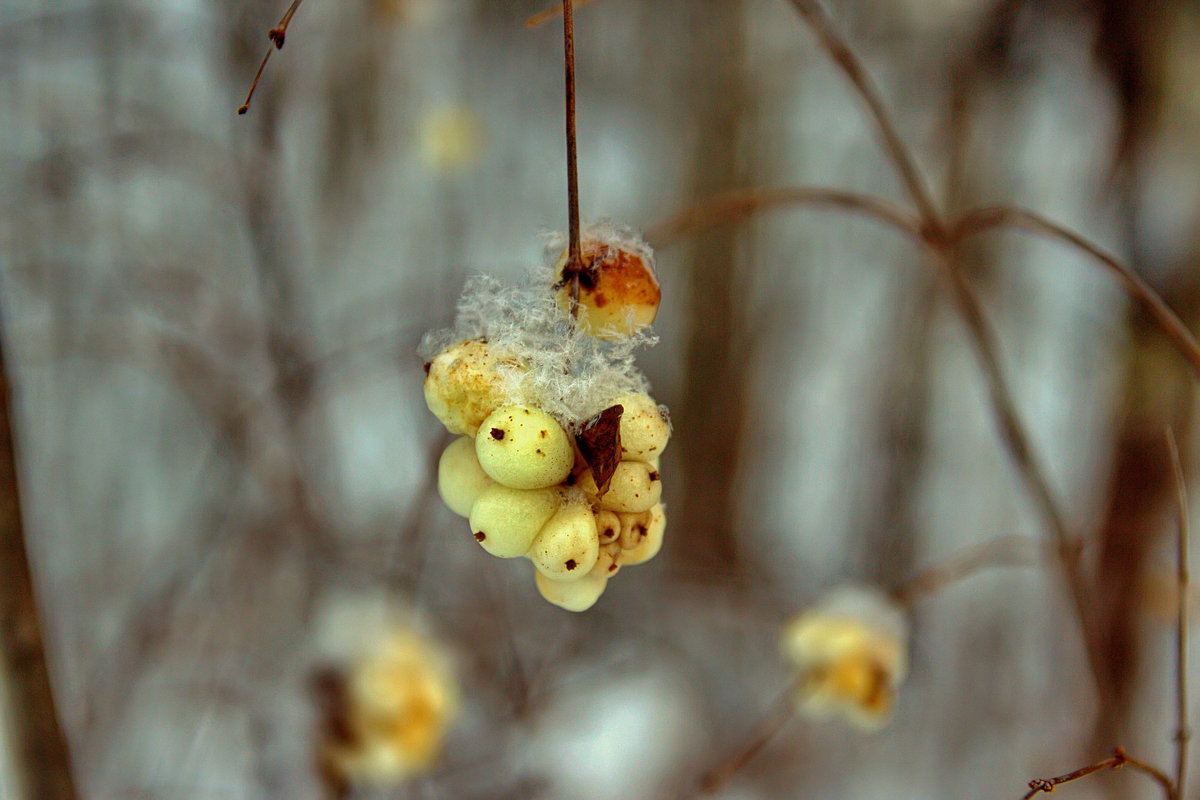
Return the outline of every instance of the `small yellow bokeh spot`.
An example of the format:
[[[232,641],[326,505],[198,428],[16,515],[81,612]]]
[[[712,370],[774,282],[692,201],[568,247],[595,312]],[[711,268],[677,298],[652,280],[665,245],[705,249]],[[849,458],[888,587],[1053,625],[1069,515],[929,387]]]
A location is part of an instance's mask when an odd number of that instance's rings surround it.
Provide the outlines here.
[[[429,112],[423,116],[420,122],[420,146],[422,159],[436,170],[446,172],[457,172],[468,168],[475,164],[482,154],[485,143],[485,135],[481,119],[470,109],[463,106],[451,106]]]

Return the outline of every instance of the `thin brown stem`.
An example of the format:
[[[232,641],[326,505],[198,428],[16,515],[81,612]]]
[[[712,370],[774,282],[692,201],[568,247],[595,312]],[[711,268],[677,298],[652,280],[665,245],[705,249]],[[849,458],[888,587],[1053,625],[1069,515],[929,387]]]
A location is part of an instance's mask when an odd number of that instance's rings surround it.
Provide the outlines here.
[[[955,244],[969,237],[995,228],[1009,227],[1030,232],[1063,242],[1079,250],[1104,267],[1114,273],[1127,293],[1145,308],[1172,344],[1189,362],[1196,374],[1200,377],[1200,345],[1187,327],[1159,295],[1135,272],[1110,254],[1084,237],[1031,211],[1015,207],[994,206],[965,212],[950,227],[946,237]]]
[[[559,3],[531,16],[525,21],[525,26],[531,29],[539,27],[555,17],[563,13],[563,4]],[[590,4],[593,0],[575,0],[574,6],[577,8]]]
[[[961,270],[950,261],[950,255],[943,252],[936,258],[941,273],[947,281],[956,310],[966,326],[988,389],[990,403],[998,425],[1001,440],[1020,478],[1049,531],[1057,548],[1069,595],[1083,635],[1085,651],[1098,691],[1106,690],[1101,678],[1104,666],[1102,654],[1098,650],[1088,603],[1085,577],[1078,559],[1078,542],[1071,536],[1065,517],[1053,495],[1045,472],[1034,454],[1030,438],[1021,421],[1007,379],[1001,366],[998,342],[985,320],[980,302]]]
[[[967,328],[970,340],[987,382],[990,400],[1005,448],[1059,548],[1064,575],[1083,636],[1089,663],[1098,689],[1104,691],[1102,663],[1092,631],[1091,616],[1086,598],[1086,581],[1072,548],[1065,517],[1055,500],[1044,472],[1034,455],[1029,436],[1021,422],[1000,364],[998,345],[984,318],[980,303],[955,262],[955,244],[921,177],[911,152],[899,135],[877,88],[860,61],[815,0],[789,0],[817,37],[835,64],[847,77],[865,104],[886,153],[916,208],[921,224],[921,235],[933,255],[940,272],[948,281],[956,310]]]
[[[562,5],[564,40],[565,95],[565,125],[568,191],[568,261],[563,273],[570,283],[570,310],[572,317],[577,317],[579,306],[580,274],[583,269],[581,250],[577,150],[574,33],[573,0],[564,0]]]
[[[835,28],[818,3],[813,0],[789,0],[816,36],[837,67],[846,75],[865,104],[887,155],[893,163],[905,188],[923,220],[935,229],[939,228],[940,215],[920,175],[914,159],[898,133],[884,105],[880,92],[853,51]]]
[[[1051,793],[1060,785],[1074,781],[1104,770],[1117,770],[1125,767],[1146,775],[1159,784],[1169,798],[1173,797],[1175,789],[1170,778],[1162,771],[1147,763],[1129,756],[1121,748],[1117,748],[1111,758],[1102,761],[1053,778],[1035,779],[1029,782],[1029,790],[1021,800],[1030,800],[1040,793]]]
[[[919,572],[892,594],[897,602],[908,607],[984,570],[1002,566],[1025,566],[1037,563],[1042,554],[1037,540],[1022,536],[1001,536],[955,553],[944,560]]]
[[[792,691],[790,688],[781,694],[768,709],[749,735],[744,743],[718,764],[703,774],[699,780],[696,791],[690,797],[702,797],[714,793],[729,783],[784,727],[793,717]]]
[[[272,44],[267,50],[261,61],[244,102],[237,110],[238,115],[243,115],[248,112],[251,102],[273,50],[282,49],[285,43],[287,30],[302,0],[294,0],[277,25],[268,32],[268,37]]]
[[[25,796],[39,800],[75,800],[77,793],[72,776],[71,759],[66,736],[61,724],[53,690],[35,584],[27,548],[16,457],[12,391],[0,341],[0,679],[6,682],[9,707],[8,723],[17,781]]]
[[[879,197],[835,188],[802,186],[796,187],[738,189],[712,196],[658,223],[646,233],[647,240],[657,249],[674,243],[680,239],[720,225],[737,223],[757,214],[772,210],[796,207],[813,207],[858,213],[888,225],[921,243],[921,222],[906,209]]]
[[[1175,486],[1177,492],[1178,514],[1176,545],[1177,575],[1177,604],[1175,647],[1175,730],[1176,754],[1174,783],[1176,790],[1175,800],[1181,800],[1186,787],[1187,766],[1190,732],[1188,720],[1187,667],[1188,628],[1188,596],[1190,584],[1189,563],[1189,550],[1190,530],[1186,483],[1177,443],[1173,431],[1168,427],[1166,431],[1166,440],[1170,456]]]

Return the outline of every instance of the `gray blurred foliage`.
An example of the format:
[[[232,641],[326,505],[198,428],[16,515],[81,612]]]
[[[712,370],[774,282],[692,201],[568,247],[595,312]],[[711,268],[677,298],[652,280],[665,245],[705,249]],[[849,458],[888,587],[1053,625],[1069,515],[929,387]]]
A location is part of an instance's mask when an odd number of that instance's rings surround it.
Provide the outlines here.
[[[937,277],[915,245],[867,220],[819,210],[777,211],[662,247],[660,345],[642,359],[657,398],[674,409],[675,437],[662,466],[672,523],[657,562],[620,575],[595,610],[572,616],[538,599],[526,566],[489,559],[435,495],[430,467],[447,439],[424,407],[415,345],[424,330],[449,323],[464,276],[483,271],[514,281],[539,258],[538,232],[566,227],[560,27],[524,28],[542,0],[306,0],[247,117],[234,116],[283,0],[10,0],[0,3],[0,262],[29,543],[47,624],[54,676],[84,798],[316,798],[313,676],[387,609],[416,614],[453,649],[466,703],[438,769],[385,796],[421,798],[651,798],[676,796],[741,742],[789,679],[775,642],[779,623],[830,586],[850,580],[890,586],[963,547],[1005,534],[1044,534],[999,444],[979,371]],[[721,791],[721,797],[1017,797],[1029,779],[1097,761],[1115,744],[1166,764],[1170,753],[1169,615],[1144,599],[1170,592],[1170,485],[1158,443],[1168,422],[1190,446],[1192,377],[1106,274],[1062,247],[1004,234],[975,240],[969,259],[1023,417],[1076,530],[1105,608],[1115,699],[1098,702],[1055,569],[1009,568],[987,571],[918,604],[912,670],[891,726],[876,736],[798,719]],[[874,75],[944,205],[1017,202],[1077,228],[1136,266],[1190,322],[1198,311],[1195,228],[1200,207],[1200,14],[1188,1],[845,0],[828,6]],[[904,199],[858,102],[784,0],[600,0],[577,11],[582,212],[647,228],[717,191],[744,186],[833,185]],[[445,109],[466,109],[482,125],[478,158],[453,170],[430,161],[421,133]],[[1124,773],[1063,788],[1077,796],[1152,797],[1154,785]]]

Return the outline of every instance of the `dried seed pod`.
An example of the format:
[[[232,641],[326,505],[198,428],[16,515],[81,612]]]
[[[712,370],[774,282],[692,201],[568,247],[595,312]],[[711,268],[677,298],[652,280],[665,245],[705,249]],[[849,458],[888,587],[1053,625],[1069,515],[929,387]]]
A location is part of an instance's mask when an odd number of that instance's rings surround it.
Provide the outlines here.
[[[503,558],[515,558],[526,554],[541,530],[560,508],[562,501],[559,492],[553,489],[521,490],[493,483],[481,492],[470,512],[469,523],[475,539],[490,554]]]
[[[542,597],[552,604],[573,612],[582,612],[593,606],[606,589],[607,579],[602,576],[588,574],[578,580],[568,581],[557,581],[549,579],[542,572],[535,572],[535,583]]]
[[[624,407],[620,420],[620,440],[623,459],[641,461],[649,463],[656,461],[666,447],[670,437],[670,425],[666,416],[655,401],[649,395],[642,393],[620,395],[613,402]]]
[[[639,512],[648,510],[660,501],[662,489],[662,483],[658,471],[646,463],[637,461],[626,461],[619,464],[611,479],[608,491],[598,500],[603,507],[618,512]]]
[[[429,409],[451,433],[474,436],[484,418],[506,402],[505,372],[522,370],[523,366],[519,359],[483,341],[477,340],[465,340],[438,353],[428,365],[424,388],[424,396]]]
[[[621,531],[621,521],[616,512],[606,509],[601,509],[595,512],[599,544],[604,545],[618,542]]]
[[[604,241],[599,239],[585,239],[581,244],[582,269],[579,274],[578,321],[581,328],[597,338],[612,339],[627,336],[651,324],[656,316],[661,297],[661,290],[654,270],[653,257],[648,248],[629,242]],[[561,281],[557,297],[561,308],[570,309],[571,277],[566,271],[568,261],[565,253],[556,267]]]
[[[648,511],[649,518],[648,522],[641,526],[639,541],[632,548],[623,550],[620,560],[620,564],[632,566],[643,563],[653,558],[661,550],[666,524],[665,510],[662,504],[658,504]]]
[[[492,479],[509,487],[523,489],[545,488],[559,484],[570,474],[575,458],[574,446],[565,431],[549,414],[535,407],[522,405],[512,405],[498,408],[484,420],[475,441],[476,454],[483,469]]]
[[[474,441],[469,437],[464,436],[457,439],[447,447],[440,458],[438,468],[438,491],[446,506],[459,516],[468,517],[475,502],[481,492],[493,483],[492,479],[484,472],[476,457]]]
[[[529,549],[529,556],[540,573],[554,581],[571,581],[581,579],[589,573],[595,564],[599,554],[599,547],[595,517],[587,505],[580,503],[569,503],[564,505],[546,522]]]

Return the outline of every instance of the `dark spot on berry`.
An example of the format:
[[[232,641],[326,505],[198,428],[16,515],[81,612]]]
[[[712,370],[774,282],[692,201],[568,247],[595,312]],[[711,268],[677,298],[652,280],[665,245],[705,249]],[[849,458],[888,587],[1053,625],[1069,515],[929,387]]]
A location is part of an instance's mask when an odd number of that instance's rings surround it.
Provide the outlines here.
[[[476,541],[481,542],[487,538],[484,532],[480,531],[475,533],[474,537]]]
[[[603,538],[610,539],[614,537],[615,533],[614,529],[611,527],[607,527],[603,533]]]
[[[543,439],[547,438],[548,434],[548,430],[540,430],[539,435],[539,437]]]
[[[577,563],[574,559],[570,559],[565,562],[565,566],[568,571],[573,571],[577,567]]]
[[[497,440],[503,440],[505,436],[505,430],[498,428],[492,428],[490,431],[490,435]]]
[[[655,481],[659,480],[660,476],[657,471],[651,471],[649,474],[649,481]]]
[[[545,455],[542,449],[541,450],[540,448],[535,451],[538,455],[540,455],[544,456]]]
[[[523,409],[523,411],[524,414],[528,415],[531,413],[529,409],[527,408]]]
[[[432,362],[426,362],[423,364],[423,368],[426,375],[430,373]]]

